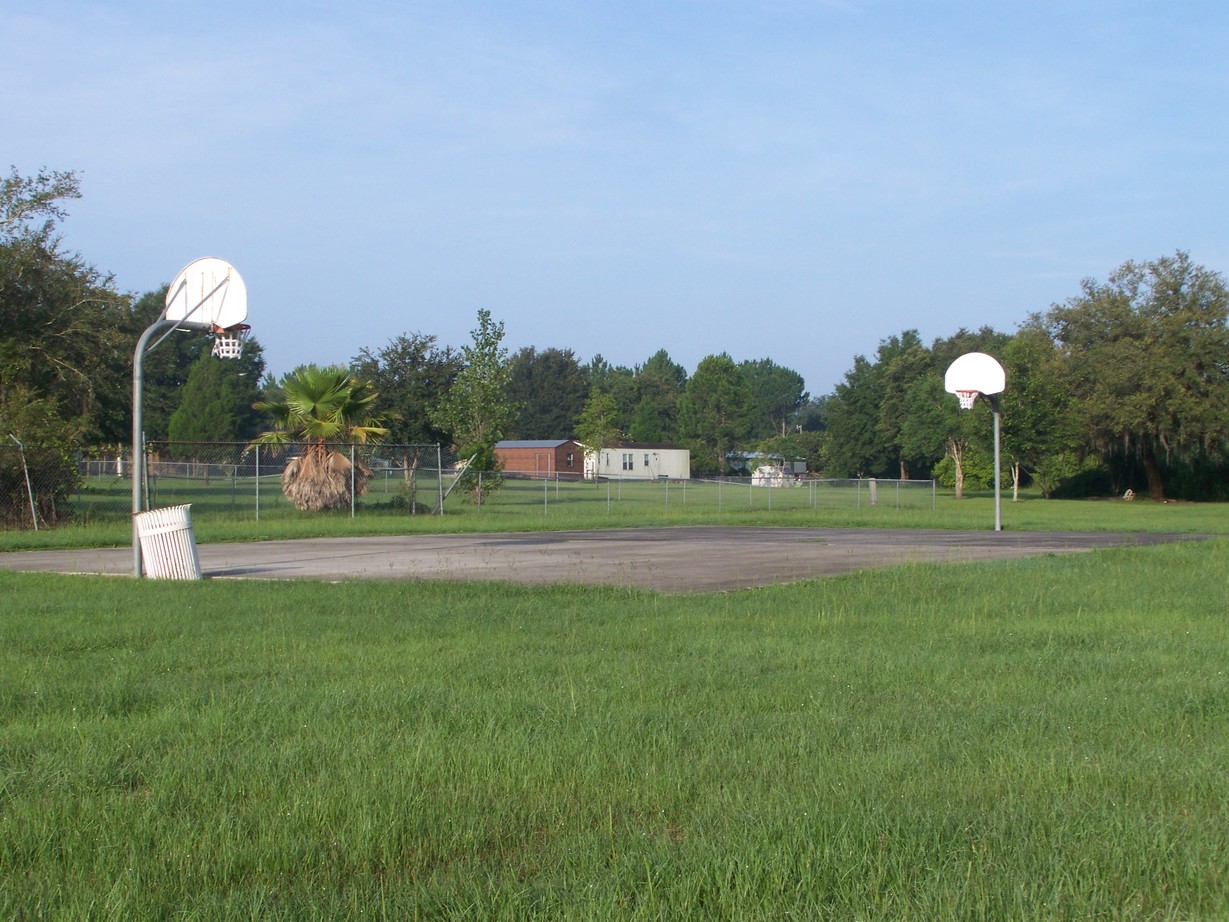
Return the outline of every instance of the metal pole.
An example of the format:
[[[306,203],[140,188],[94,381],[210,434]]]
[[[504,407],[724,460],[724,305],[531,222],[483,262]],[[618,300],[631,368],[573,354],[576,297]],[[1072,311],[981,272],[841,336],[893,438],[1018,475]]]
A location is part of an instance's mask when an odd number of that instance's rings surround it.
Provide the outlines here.
[[[442,449],[440,443],[437,443],[437,482],[439,515],[444,515],[444,495],[443,484],[442,461]]]
[[[255,460],[255,513],[256,521],[259,521],[260,515],[260,449],[258,445],[254,450]]]
[[[163,317],[149,326],[141,335],[134,350],[133,373],[132,476],[132,512],[133,576],[139,579],[143,574],[142,558],[136,516],[143,510],[145,469],[144,460],[143,425],[143,360],[146,353],[159,345],[172,330],[179,329],[207,332],[211,329],[209,324],[183,320],[169,320]],[[149,347],[150,340],[159,334],[163,337]]]
[[[172,329],[177,325],[174,321],[160,319],[145,330],[139,339],[134,351],[133,378],[132,468],[132,514],[133,575],[138,579],[142,577],[142,558],[136,516],[143,510],[143,479],[144,475],[142,435],[143,431],[143,359],[150,339],[154,336]]]
[[[351,442],[350,449],[350,516],[353,520],[355,516],[356,492],[355,446]]]
[[[1001,495],[1000,444],[1001,420],[997,400],[993,400],[992,404],[994,427],[994,474],[995,496],[995,531],[1002,531],[1001,512]]]

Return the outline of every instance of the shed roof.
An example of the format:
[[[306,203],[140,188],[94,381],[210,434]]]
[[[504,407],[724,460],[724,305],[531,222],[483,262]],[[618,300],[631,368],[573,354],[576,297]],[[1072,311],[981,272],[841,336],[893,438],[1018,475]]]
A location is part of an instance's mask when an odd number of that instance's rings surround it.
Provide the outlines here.
[[[502,440],[496,443],[495,448],[511,449],[522,448],[557,448],[569,443],[575,442],[571,439],[564,439],[560,440]]]

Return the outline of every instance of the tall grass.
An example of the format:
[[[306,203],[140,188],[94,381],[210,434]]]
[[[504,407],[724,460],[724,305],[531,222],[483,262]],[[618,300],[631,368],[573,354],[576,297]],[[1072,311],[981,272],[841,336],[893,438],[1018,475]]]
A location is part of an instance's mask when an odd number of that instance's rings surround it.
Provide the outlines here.
[[[167,583],[0,573],[0,918],[477,918],[1204,919],[1229,917],[1229,779],[1228,541],[963,566],[912,566],[764,590],[679,598],[623,590],[464,584]]]

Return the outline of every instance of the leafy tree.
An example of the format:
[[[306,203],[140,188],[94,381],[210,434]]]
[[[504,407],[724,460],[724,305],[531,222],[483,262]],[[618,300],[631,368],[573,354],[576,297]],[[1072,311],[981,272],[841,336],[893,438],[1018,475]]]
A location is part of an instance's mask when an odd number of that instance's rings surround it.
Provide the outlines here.
[[[935,367],[942,375],[954,360],[969,352],[979,351],[995,356],[1001,356],[1010,336],[985,325],[975,331],[962,328],[949,337],[936,339],[932,344],[931,349],[935,362]]]
[[[697,447],[696,462],[701,470],[723,471],[726,466],[726,455],[746,433],[748,398],[744,376],[727,353],[703,358],[687,383],[679,404],[680,434]]]
[[[478,327],[471,332],[473,342],[461,350],[463,366],[450,389],[432,414],[432,422],[450,434],[457,453],[462,459],[472,459],[462,483],[473,499],[480,502],[485,493],[499,488],[501,482],[496,473],[500,466],[494,448],[510,424],[513,409],[507,395],[509,368],[507,349],[502,346],[504,323],[493,321],[489,311],[481,308],[478,312]]]
[[[906,330],[900,335],[881,340],[874,362],[856,355],[853,367],[837,387],[825,409],[828,426],[828,465],[835,476],[908,476],[910,463],[926,468],[941,456],[913,458],[903,448],[902,430],[906,424],[913,387],[918,380],[939,364],[940,356],[922,346],[916,330]]]
[[[203,352],[189,371],[188,378],[180,394],[180,403],[168,422],[168,438],[174,442],[237,443],[254,437],[259,431],[260,414],[253,404],[259,403],[259,372],[247,373],[237,370],[239,360],[217,358],[207,352]],[[255,357],[255,361],[263,368],[263,359]],[[251,340],[243,350],[246,356]]]
[[[389,441],[400,444],[431,444],[448,441],[449,433],[437,426],[432,418],[431,410],[448,393],[462,367],[462,357],[450,347],[439,348],[436,336],[417,333],[399,335],[377,353],[365,348],[350,363],[351,372],[361,380],[370,381],[379,395],[375,405],[376,412],[388,415]]]
[[[623,366],[612,366],[599,354],[592,359],[586,368],[591,393],[595,389],[599,389],[610,395],[615,401],[619,411],[618,426],[623,432],[630,432],[639,399],[637,392],[634,369]]]
[[[827,466],[828,439],[826,414],[829,396],[819,396],[810,398],[799,411],[796,426],[799,432],[798,445],[800,452],[807,462],[809,471],[821,473]]]
[[[827,422],[828,446],[826,473],[836,477],[883,476],[891,467],[893,452],[884,442],[879,423],[882,410],[882,383],[875,365],[863,355],[857,355],[852,367],[836,387],[825,408]]]
[[[130,369],[131,349],[123,330],[129,300],[115,291],[111,278],[84,262],[78,255],[61,252],[54,222],[65,215],[61,200],[80,196],[75,174],[42,172],[31,178],[22,178],[15,169],[0,185],[0,403],[10,399],[18,383],[39,399],[47,400],[65,426],[86,441],[117,440],[116,419],[122,421],[124,402],[112,398],[121,393],[125,367]]]
[[[1003,349],[1002,362],[1010,385],[999,398],[1003,418],[1002,447],[1009,464],[1013,489],[1013,501],[1018,500],[1021,478],[1026,471],[1031,473],[1043,496],[1051,495],[1069,466],[1069,460],[1081,456],[1081,442],[1070,403],[1070,395],[1062,382],[1058,366],[1059,356],[1054,343],[1038,318],[1034,317],[1020,328]]]
[[[878,354],[877,370],[881,394],[880,414],[877,423],[877,433],[886,452],[894,457],[900,480],[910,479],[910,462],[916,467],[930,468],[938,457],[911,456],[906,452],[902,432],[907,425],[912,392],[922,378],[935,375],[934,355],[922,344],[916,330],[907,330],[899,337],[892,337],[882,342]]]
[[[0,523],[7,527],[33,527],[26,477],[27,469],[35,492],[34,505],[39,525],[55,525],[69,515],[71,499],[79,480],[75,459],[79,433],[61,418],[55,402],[18,383],[8,387],[4,400],[0,400],[0,439],[4,440],[0,449]]]
[[[230,378],[219,359],[204,353],[192,367],[183,390],[181,403],[169,420],[169,438],[177,442],[233,442],[239,439],[239,418],[236,411],[237,402]]]
[[[566,437],[571,434],[589,393],[589,386],[584,373],[572,350],[551,348],[539,352],[533,347],[525,347],[512,356],[509,365],[507,394],[510,404],[516,408],[515,417],[510,426],[512,437],[524,439],[545,439]]]
[[[1088,279],[1082,283],[1082,294],[1047,312],[1045,323],[1060,352],[1062,375],[1091,446],[1106,456],[1138,460],[1143,468],[1150,496],[1160,501],[1165,495],[1165,466],[1174,462],[1190,464],[1225,458],[1229,443],[1229,293],[1221,276],[1193,263],[1186,252],[1143,263],[1125,262],[1103,283]]]
[[[45,243],[51,240],[57,222],[68,215],[61,203],[67,199],[81,198],[79,177],[73,171],[49,171],[44,168],[32,177],[22,177],[14,165],[9,175],[0,184],[0,240],[6,241],[18,238],[32,239]],[[43,218],[42,224],[31,224],[37,218]]]
[[[966,461],[971,445],[976,445],[986,430],[989,410],[981,401],[970,411],[961,410],[955,397],[944,390],[942,379],[937,372],[915,380],[908,396],[908,406],[900,434],[902,450],[908,455],[934,458],[936,464],[945,457],[949,458],[954,466],[954,485],[956,499],[963,498]]]
[[[595,389],[591,394],[582,411],[576,427],[576,440],[589,452],[599,455],[602,449],[616,445],[622,440],[623,435],[617,424],[618,408],[613,398],[600,389]]]
[[[775,364],[770,358],[742,362],[740,366],[747,391],[747,412],[746,431],[749,438],[758,439],[776,436],[784,437],[789,434],[790,425],[807,399],[804,378],[794,370]]]
[[[283,493],[298,509],[312,511],[348,508],[354,495],[362,495],[372,472],[360,461],[352,466],[348,457],[335,447],[339,444],[380,442],[387,433],[382,418],[373,410],[377,396],[369,382],[360,382],[343,369],[306,366],[280,384],[283,394],[281,401],[260,404],[258,408],[272,416],[274,427],[252,440],[254,445],[285,446],[302,443],[301,454],[287,465],[282,476]]]
[[[671,360],[667,351],[662,348],[634,371],[633,378],[635,408],[628,423],[627,433],[633,441],[652,443],[672,442],[678,438],[678,403],[687,380],[686,369]]]

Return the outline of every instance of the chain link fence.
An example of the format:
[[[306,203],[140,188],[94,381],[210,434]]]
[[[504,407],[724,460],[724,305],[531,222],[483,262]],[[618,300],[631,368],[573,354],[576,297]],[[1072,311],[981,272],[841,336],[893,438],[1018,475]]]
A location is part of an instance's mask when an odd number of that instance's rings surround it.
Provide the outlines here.
[[[777,480],[732,477],[683,480],[588,479],[572,475],[533,476],[468,472],[464,461],[439,445],[340,445],[335,448],[348,463],[351,480],[343,504],[321,514],[298,510],[283,491],[283,474],[303,453],[303,445],[251,447],[244,443],[150,442],[146,448],[143,509],[191,503],[195,522],[213,517],[256,520],[317,514],[410,516],[443,514],[574,517],[578,526],[596,518],[618,517],[633,523],[640,517],[749,511],[834,510],[876,507],[935,510],[935,482],[861,479],[840,480],[793,476]],[[0,447],[0,497],[3,528],[27,528],[128,519],[133,509],[131,450],[120,447],[74,458],[52,450],[13,445]]]
[[[148,442],[146,447],[143,506],[149,508],[192,503],[194,520],[213,515],[260,518],[298,512],[283,491],[283,475],[304,453],[305,445],[250,446],[245,443]],[[447,477],[456,460],[439,445],[342,445],[332,446],[348,464],[350,475],[346,490],[348,501],[337,511],[354,513],[378,511],[431,515],[442,507]],[[76,517],[93,520],[132,513],[131,452],[118,451],[100,452],[79,462],[80,484],[72,500]]]

